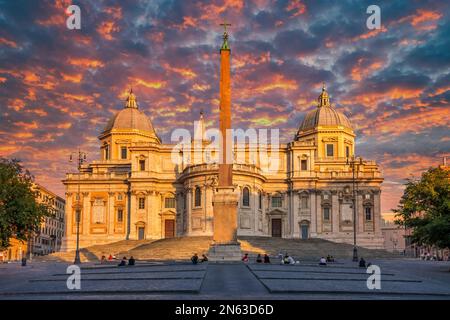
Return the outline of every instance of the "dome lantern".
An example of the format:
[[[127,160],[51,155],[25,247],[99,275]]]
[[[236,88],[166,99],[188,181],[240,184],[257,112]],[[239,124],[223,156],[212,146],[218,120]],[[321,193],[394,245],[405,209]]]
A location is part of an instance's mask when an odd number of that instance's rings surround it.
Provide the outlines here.
[[[301,124],[297,133],[296,140],[305,132],[315,129],[320,126],[323,127],[332,127],[330,126],[339,127],[343,127],[348,129],[353,130],[352,124],[348,118],[342,113],[338,111],[333,107],[331,106],[329,96],[326,90],[325,85],[323,85],[321,94],[319,95],[317,108],[307,113]]]

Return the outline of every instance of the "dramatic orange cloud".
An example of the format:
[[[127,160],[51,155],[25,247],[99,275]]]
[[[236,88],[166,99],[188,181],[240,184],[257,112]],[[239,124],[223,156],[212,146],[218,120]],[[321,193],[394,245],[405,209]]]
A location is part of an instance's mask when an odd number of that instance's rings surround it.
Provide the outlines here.
[[[425,9],[417,9],[416,14],[404,17],[398,21],[399,23],[408,22],[417,30],[422,31],[427,31],[436,29],[437,25],[437,21],[442,17],[442,13]]]
[[[194,71],[188,68],[181,68],[173,67],[168,64],[164,64],[164,68],[168,70],[182,75],[183,77],[188,78],[195,78],[197,75]]]
[[[120,27],[116,26],[114,21],[104,21],[97,27],[97,31],[101,36],[107,40],[113,40],[113,38],[112,34],[120,31]]]
[[[29,129],[34,129],[38,128],[36,121],[30,122],[32,123],[28,123],[21,121],[17,122],[16,121],[15,125],[24,129],[31,130]]]
[[[4,38],[0,38],[0,45],[5,45],[15,48],[17,48],[17,43],[11,40],[6,39]]]
[[[291,16],[292,17],[296,17],[306,12],[306,8],[305,4],[303,4],[301,0],[290,0],[286,8],[287,11],[290,12],[292,11],[293,12]]]
[[[360,81],[370,75],[375,71],[379,69],[383,66],[383,62],[380,60],[375,61],[367,63],[367,60],[363,58],[359,58],[354,66],[351,71],[351,78],[356,81]]]
[[[388,31],[384,26],[380,26],[382,27],[379,29],[375,29],[371,30],[366,33],[360,35],[351,39],[351,41],[356,41],[368,39],[376,36],[380,34]]]
[[[71,75],[69,74],[61,73],[62,76],[64,81],[67,81],[75,83],[80,83],[83,78],[83,75],[81,74],[75,74]]]
[[[141,85],[147,88],[158,89],[165,87],[166,83],[167,82],[161,81],[151,81],[139,78],[131,78],[130,81],[132,84],[133,82],[139,85]]]
[[[102,61],[94,59],[86,58],[69,58],[68,61],[68,63],[72,65],[84,67],[89,68],[96,68],[103,67],[104,65],[104,63]]]

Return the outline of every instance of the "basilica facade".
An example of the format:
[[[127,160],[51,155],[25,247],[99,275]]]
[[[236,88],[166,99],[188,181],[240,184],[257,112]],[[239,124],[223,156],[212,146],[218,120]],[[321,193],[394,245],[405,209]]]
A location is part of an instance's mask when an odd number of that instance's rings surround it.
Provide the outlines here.
[[[213,235],[213,209],[212,202],[218,171],[218,164],[210,159],[207,153],[203,152],[210,142],[204,138],[204,120],[201,114],[192,144],[197,144],[188,155],[180,153],[180,161],[173,161],[174,144],[166,144],[162,142],[151,122],[138,105],[136,96],[130,91],[124,108],[111,118],[99,136],[101,159],[82,165],[79,173],[68,173],[63,182],[66,187],[66,234],[63,250],[74,250],[76,243],[77,227],[80,235],[80,247],[113,242],[128,239],[158,239],[171,237]],[[288,238],[322,238],[337,242],[353,243],[353,231],[356,226],[357,245],[373,248],[382,248],[380,204],[380,186],[383,180],[377,164],[373,161],[355,158],[355,134],[348,118],[331,105],[327,91],[324,87],[318,98],[317,106],[305,116],[293,140],[288,143],[280,143],[278,151],[279,162],[276,170],[262,170],[258,154],[258,147],[247,146],[237,151],[245,156],[235,158],[233,165],[233,183],[241,193],[238,208],[238,235],[279,237]],[[357,209],[353,212],[353,198]]]

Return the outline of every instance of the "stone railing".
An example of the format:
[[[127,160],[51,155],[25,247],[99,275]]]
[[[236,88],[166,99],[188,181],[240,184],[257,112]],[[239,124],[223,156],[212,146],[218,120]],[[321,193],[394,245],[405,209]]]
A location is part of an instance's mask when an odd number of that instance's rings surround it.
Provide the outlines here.
[[[351,158],[343,157],[315,157],[314,160],[316,162],[342,162],[346,163],[347,161],[347,159],[351,160]],[[363,165],[376,165],[376,162],[373,160],[369,160],[363,159]],[[360,161],[356,160],[356,164],[359,164],[359,162]]]
[[[118,172],[111,172],[109,173],[70,173],[66,174],[66,180],[101,180],[120,179],[127,179],[129,175],[125,171],[124,173]]]
[[[211,171],[218,170],[219,168],[219,164],[215,163],[213,164],[201,164],[193,165],[189,166],[183,170],[182,174],[190,174],[198,172],[207,171]],[[234,163],[233,166],[233,170],[238,171],[243,171],[261,174],[261,169],[255,166],[256,165],[246,164],[238,164]]]
[[[298,178],[310,178],[331,179],[352,179],[354,173],[345,171],[329,171],[325,172],[303,171],[298,172],[294,172],[291,177]],[[370,171],[368,172],[355,172],[355,178],[359,179],[364,178],[370,179],[382,177],[381,173],[377,171]]]

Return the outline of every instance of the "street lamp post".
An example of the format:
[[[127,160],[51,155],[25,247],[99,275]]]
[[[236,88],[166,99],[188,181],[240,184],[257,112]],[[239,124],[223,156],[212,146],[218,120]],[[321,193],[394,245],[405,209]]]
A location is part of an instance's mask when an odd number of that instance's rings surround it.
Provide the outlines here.
[[[77,153],[75,152],[71,153],[69,159],[70,162],[74,161],[73,160],[73,155],[78,155],[78,172],[79,170],[78,179],[78,191],[77,195],[76,214],[75,216],[76,220],[77,227],[76,240],[76,252],[74,262],[74,264],[79,264],[81,263],[79,250],[79,230],[80,222],[81,210],[80,199],[81,201],[80,190],[81,168],[82,164],[86,161],[86,153],[81,151],[80,152],[80,148]]]
[[[352,170],[352,182],[353,190],[352,195],[353,217],[353,233],[354,238],[353,249],[353,261],[356,262],[358,261],[358,256],[356,242],[356,226],[357,228],[356,219],[357,215],[356,202],[356,191],[355,186],[356,182],[355,173],[355,166],[360,165],[362,165],[363,161],[360,157],[355,158],[353,155],[349,161],[348,157],[346,163],[351,166]]]

